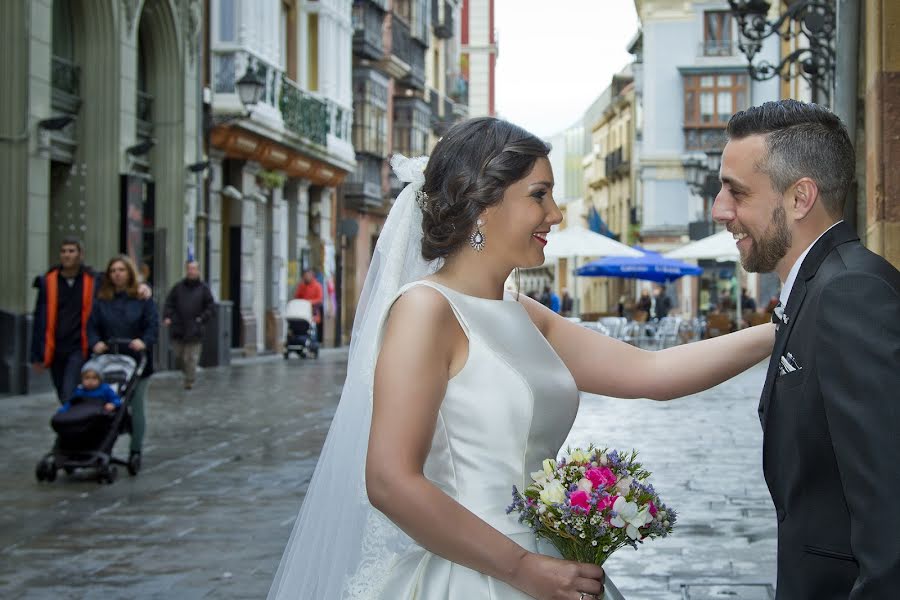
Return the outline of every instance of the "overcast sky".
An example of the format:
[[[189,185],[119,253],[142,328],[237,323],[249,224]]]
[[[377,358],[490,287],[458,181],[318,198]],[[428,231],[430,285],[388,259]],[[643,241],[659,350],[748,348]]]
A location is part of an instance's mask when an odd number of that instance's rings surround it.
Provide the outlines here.
[[[542,137],[549,137],[577,121],[590,104],[609,85],[611,76],[632,60],[625,47],[639,28],[633,0],[495,0],[495,25],[499,38],[499,53],[496,76],[496,107],[499,116],[520,125]]]

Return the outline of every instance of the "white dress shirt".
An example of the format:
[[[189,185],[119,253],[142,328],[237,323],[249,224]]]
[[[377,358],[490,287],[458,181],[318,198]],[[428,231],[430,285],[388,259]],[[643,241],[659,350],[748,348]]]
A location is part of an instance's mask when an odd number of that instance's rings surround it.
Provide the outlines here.
[[[810,250],[820,238],[832,228],[843,221],[842,220],[835,223],[830,227],[824,231],[804,251],[795,262],[790,270],[786,279],[783,284],[779,299],[782,306],[786,311],[787,304],[793,286],[803,262]]]

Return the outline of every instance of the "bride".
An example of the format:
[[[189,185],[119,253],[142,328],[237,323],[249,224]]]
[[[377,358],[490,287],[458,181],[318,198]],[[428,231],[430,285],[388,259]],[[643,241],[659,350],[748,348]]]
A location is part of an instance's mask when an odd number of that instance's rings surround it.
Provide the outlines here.
[[[519,127],[495,118],[478,118],[455,125],[436,146],[430,159],[396,157],[391,161],[400,180],[409,183],[394,203],[376,247],[356,315],[344,391],[308,492],[269,593],[270,600],[384,599],[389,600],[526,600],[581,600],[602,596],[605,576],[601,567],[564,560],[507,512],[513,484],[523,490],[543,458],[556,456],[575,419],[580,391],[622,398],[672,399],[712,387],[757,363],[771,352],[775,327],[766,324],[726,336],[655,352],[641,350],[571,323],[528,297],[503,290],[512,270],[542,265],[547,232],[563,218],[553,196],[553,178],[546,143]],[[607,578],[605,599],[621,597]]]

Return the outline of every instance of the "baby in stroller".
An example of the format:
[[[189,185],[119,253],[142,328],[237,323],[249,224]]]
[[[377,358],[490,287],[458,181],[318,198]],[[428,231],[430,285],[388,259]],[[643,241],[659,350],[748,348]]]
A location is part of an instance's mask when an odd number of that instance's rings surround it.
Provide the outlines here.
[[[81,369],[81,383],[75,390],[72,397],[65,402],[58,410],[56,414],[68,412],[72,407],[73,403],[88,406],[95,403],[89,401],[95,400],[101,402],[105,412],[109,414],[121,406],[121,399],[109,384],[102,382],[101,375],[96,366],[88,363]]]
[[[38,481],[54,481],[58,470],[62,469],[69,475],[77,469],[96,469],[98,481],[112,483],[117,475],[116,464],[125,465],[132,476],[140,470],[139,459],[126,461],[113,456],[112,451],[119,434],[123,432],[130,432],[129,400],[135,384],[146,362],[146,356],[141,356],[139,361],[125,354],[104,354],[91,358],[82,369],[82,383],[67,402],[56,412],[51,420],[51,425],[57,436],[52,450],[40,460],[35,471]]]

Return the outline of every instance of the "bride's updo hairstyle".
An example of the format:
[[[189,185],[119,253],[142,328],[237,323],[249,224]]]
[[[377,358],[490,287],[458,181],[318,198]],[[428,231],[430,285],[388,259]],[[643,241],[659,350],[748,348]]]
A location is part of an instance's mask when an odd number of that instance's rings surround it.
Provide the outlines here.
[[[454,125],[436,145],[428,161],[422,190],[428,195],[423,207],[423,229],[422,256],[428,261],[453,255],[466,243],[476,224],[478,218],[485,209],[500,202],[507,187],[528,175],[538,158],[547,157],[551,147],[534,135],[515,125],[497,118],[485,117],[468,120]]]

